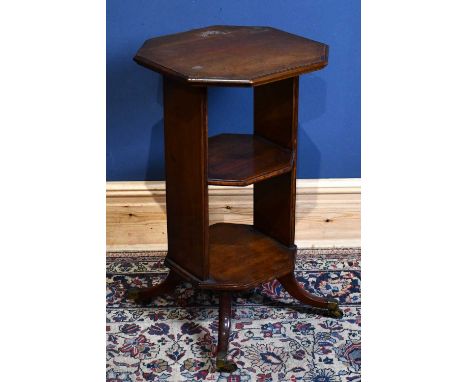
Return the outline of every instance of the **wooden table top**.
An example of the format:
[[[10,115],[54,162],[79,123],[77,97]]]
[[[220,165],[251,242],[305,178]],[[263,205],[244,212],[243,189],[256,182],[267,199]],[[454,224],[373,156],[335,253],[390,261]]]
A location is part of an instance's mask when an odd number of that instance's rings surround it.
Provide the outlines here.
[[[212,26],[185,32],[154,38],[146,41],[137,53],[134,59],[137,63],[162,74],[176,77],[195,85],[248,86],[254,86],[291,77],[321,69],[328,64],[328,45],[270,27],[234,26]]]

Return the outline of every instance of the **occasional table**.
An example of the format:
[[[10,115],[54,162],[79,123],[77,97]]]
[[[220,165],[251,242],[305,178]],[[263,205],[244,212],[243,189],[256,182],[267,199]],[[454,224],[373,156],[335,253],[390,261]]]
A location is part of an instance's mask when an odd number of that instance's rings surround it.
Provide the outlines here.
[[[294,276],[296,248],[294,243],[295,223],[298,102],[299,75],[324,68],[328,62],[328,45],[268,27],[212,26],[146,40],[134,58],[137,63],[164,76],[164,124],[168,252],[165,263],[170,270],[166,279],[157,286],[129,291],[129,297],[140,303],[148,303],[156,296],[170,292],[182,281],[190,281],[195,287],[219,292],[219,327],[216,363],[217,370],[231,372],[236,369],[235,363],[227,359],[231,319],[231,293],[250,289],[276,278],[294,298],[334,318],[341,318],[343,314],[336,300],[315,296],[303,289]],[[207,86],[253,87],[254,117],[254,134],[222,134],[208,138]],[[208,212],[208,185],[245,186],[253,184],[254,217],[253,225],[221,223],[210,226]]]

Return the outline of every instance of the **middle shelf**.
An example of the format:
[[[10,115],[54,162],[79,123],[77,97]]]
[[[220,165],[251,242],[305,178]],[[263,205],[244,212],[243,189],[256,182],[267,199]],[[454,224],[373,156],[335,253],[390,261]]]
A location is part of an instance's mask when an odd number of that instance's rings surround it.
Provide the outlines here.
[[[221,134],[208,138],[208,184],[212,185],[233,186],[246,186],[268,178],[282,174],[291,171],[294,159],[294,154],[291,150],[287,149],[259,136],[247,134]]]

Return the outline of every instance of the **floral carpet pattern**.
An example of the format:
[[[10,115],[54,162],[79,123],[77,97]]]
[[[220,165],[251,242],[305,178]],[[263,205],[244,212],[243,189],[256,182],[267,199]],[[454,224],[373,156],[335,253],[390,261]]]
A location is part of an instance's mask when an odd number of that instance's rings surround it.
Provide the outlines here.
[[[233,302],[233,316],[228,356],[238,364],[238,370],[232,374],[215,372],[213,363],[217,340],[218,300],[215,293],[193,289],[189,283],[182,284],[173,296],[159,297],[149,306],[141,307],[126,299],[124,294],[128,288],[149,286],[162,281],[169,270],[163,265],[164,253],[108,253],[107,265],[107,382],[182,381],[269,382],[280,381],[329,382],[360,381],[360,249],[319,249],[298,251],[295,276],[305,288],[316,295],[337,297],[345,316],[339,320],[323,317],[291,298],[275,280],[248,292],[236,293]]]

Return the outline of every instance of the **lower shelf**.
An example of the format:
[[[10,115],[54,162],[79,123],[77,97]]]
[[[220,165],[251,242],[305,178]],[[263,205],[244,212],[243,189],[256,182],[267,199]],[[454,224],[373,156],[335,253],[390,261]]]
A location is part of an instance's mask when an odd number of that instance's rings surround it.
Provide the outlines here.
[[[237,290],[249,289],[259,284],[284,275],[293,271],[296,248],[287,247],[270,237],[258,231],[252,225],[219,223],[209,227],[209,238],[210,276],[208,280],[199,283],[198,287],[202,288],[224,290],[222,289]]]

